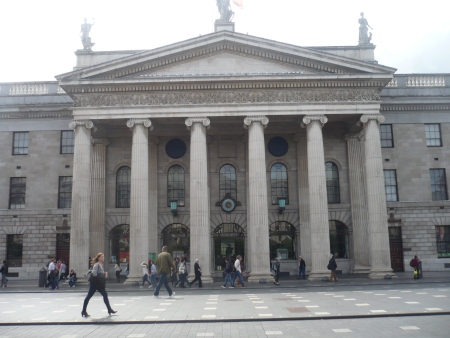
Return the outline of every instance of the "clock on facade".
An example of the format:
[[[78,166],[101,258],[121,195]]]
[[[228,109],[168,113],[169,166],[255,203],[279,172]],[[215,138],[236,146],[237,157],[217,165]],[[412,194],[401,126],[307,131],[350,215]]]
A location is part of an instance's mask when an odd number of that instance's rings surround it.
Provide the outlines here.
[[[235,209],[236,205],[236,202],[231,198],[226,198],[222,200],[221,205],[223,211],[227,212],[231,212]]]

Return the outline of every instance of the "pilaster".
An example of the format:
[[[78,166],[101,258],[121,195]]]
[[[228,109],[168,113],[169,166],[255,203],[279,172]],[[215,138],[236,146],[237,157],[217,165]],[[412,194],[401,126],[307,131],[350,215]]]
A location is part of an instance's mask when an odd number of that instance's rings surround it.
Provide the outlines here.
[[[99,252],[105,252],[105,259],[109,259],[104,249],[105,237],[105,230],[104,226],[105,222],[105,193],[106,147],[109,143],[109,139],[105,138],[103,139],[92,139],[91,180],[91,191],[90,214],[90,230],[89,234],[90,238],[90,245],[89,254],[92,258]]]
[[[202,268],[202,280],[206,283],[213,283],[211,271],[212,261],[210,218],[208,175],[207,143],[206,130],[210,124],[210,119],[202,117],[198,118],[194,117],[186,119],[185,123],[187,127],[191,132],[190,151],[190,230],[191,264],[190,271],[193,272],[195,260],[199,258],[199,263]]]
[[[322,127],[328,120],[324,115],[311,115],[303,117],[303,124],[306,128],[307,132],[307,147],[308,169],[309,201],[309,211],[311,231],[311,271],[309,277],[310,280],[318,280],[328,273],[327,266],[330,256],[329,226],[326,184],[325,164]]]
[[[249,161],[248,166],[249,170],[248,185],[248,231],[247,242],[249,257],[246,257],[246,261],[250,261],[250,271],[249,282],[253,281],[257,282],[263,278],[267,280],[273,280],[268,271],[268,263],[270,259],[269,236],[267,189],[267,176],[265,155],[264,129],[269,121],[267,117],[263,116],[254,116],[245,118],[243,127],[248,128],[248,157]]]
[[[83,278],[84,273],[88,267],[90,238],[89,237],[90,204],[91,192],[91,130],[93,127],[93,122],[89,120],[74,120],[68,126],[75,131],[72,190],[71,227],[70,250],[70,268],[78,273],[79,278]]]
[[[149,189],[148,193],[149,205],[149,253],[154,253],[158,254],[160,252],[158,240],[158,172],[158,163],[157,154],[159,142],[159,137],[150,137],[149,140]]]
[[[381,147],[379,132],[379,123],[384,122],[384,117],[381,115],[363,115],[360,121],[364,124],[365,144],[365,164],[367,188],[368,218],[368,229],[370,244],[370,278],[382,278],[387,274],[393,274],[391,267],[389,239],[386,208],[386,202],[384,182],[384,175],[382,162]]]
[[[130,247],[129,266],[130,272],[126,284],[138,284],[142,279],[142,269],[139,264],[142,262],[147,262],[148,258],[149,232],[148,226],[149,222],[149,202],[148,198],[149,188],[149,163],[148,128],[152,128],[152,122],[148,119],[131,119],[127,121],[127,126],[132,129],[132,147],[131,170],[130,220]]]
[[[349,174],[353,233],[353,255],[355,263],[353,273],[369,273],[370,269],[370,248],[368,228],[368,211],[366,181],[365,172],[364,141],[364,133],[358,133],[354,134],[346,134],[343,138],[347,141],[349,168]]]

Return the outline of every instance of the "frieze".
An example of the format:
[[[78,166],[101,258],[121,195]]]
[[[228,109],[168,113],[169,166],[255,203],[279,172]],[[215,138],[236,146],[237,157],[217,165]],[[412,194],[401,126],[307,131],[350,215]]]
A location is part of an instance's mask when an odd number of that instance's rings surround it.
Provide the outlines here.
[[[355,90],[309,91],[299,90],[267,91],[262,90],[260,91],[222,91],[204,92],[156,93],[134,94],[101,94],[77,96],[75,100],[75,107],[94,107],[105,106],[109,107],[120,106],[145,106],[184,105],[219,104],[272,103],[306,103],[329,102],[363,102],[380,101],[380,97],[376,90]]]
[[[21,113],[7,114],[2,114],[0,115],[0,119],[17,119],[38,118],[59,118],[64,117],[64,118],[73,116],[72,112],[68,112],[66,113],[29,113],[25,114]]]

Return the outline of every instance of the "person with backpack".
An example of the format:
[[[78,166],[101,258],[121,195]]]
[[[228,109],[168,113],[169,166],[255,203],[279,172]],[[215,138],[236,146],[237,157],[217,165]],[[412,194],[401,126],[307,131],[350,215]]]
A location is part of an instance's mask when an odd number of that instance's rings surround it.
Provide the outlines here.
[[[332,282],[333,278],[336,283],[339,280],[336,278],[336,274],[337,264],[333,254],[331,257],[328,264],[327,269],[330,270],[331,270],[329,281]]]
[[[277,257],[272,265],[272,267],[274,278],[275,279],[274,282],[275,285],[279,285],[278,280],[279,280],[280,270],[280,261],[279,263],[280,258],[278,257]]]
[[[414,279],[418,279],[420,278],[419,271],[419,267],[420,261],[417,256],[416,254],[413,259],[410,262],[410,266],[413,267],[414,275]]]
[[[232,264],[229,260],[227,256],[225,259],[225,261],[226,265],[224,270],[226,275],[225,276],[225,282],[222,288],[226,288],[229,280],[230,283],[230,287],[228,288],[234,288],[234,284],[232,278],[231,279],[231,274],[233,269],[233,265]]]

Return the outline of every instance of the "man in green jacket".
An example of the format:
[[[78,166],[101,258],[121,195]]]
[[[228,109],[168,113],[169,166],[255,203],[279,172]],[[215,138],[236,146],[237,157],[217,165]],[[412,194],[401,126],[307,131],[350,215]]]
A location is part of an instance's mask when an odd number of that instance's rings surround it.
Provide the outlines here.
[[[168,283],[168,275],[170,275],[172,268],[175,272],[175,268],[172,257],[168,250],[167,246],[162,246],[162,252],[158,256],[156,262],[157,271],[160,276],[160,278],[155,290],[154,295],[155,298],[159,298],[159,291],[163,283],[168,293],[170,299],[175,293],[171,289]]]

